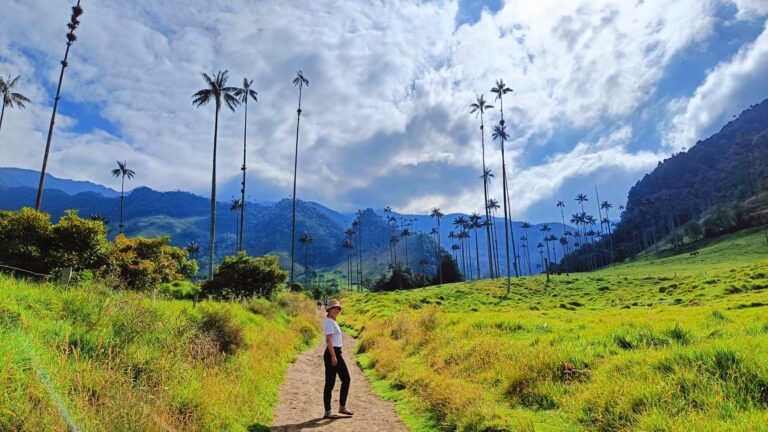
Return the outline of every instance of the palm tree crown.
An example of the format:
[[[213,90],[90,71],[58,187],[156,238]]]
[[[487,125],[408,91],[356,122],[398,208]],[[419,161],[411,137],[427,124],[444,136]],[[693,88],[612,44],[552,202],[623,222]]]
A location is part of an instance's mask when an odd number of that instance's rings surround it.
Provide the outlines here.
[[[222,101],[233,112],[239,103],[234,94],[238,89],[234,87],[225,86],[228,79],[228,70],[216,72],[216,76],[212,77],[205,73],[201,74],[206,84],[206,88],[200,90],[193,95],[193,106],[200,107],[206,105],[212,101],[215,101],[216,111],[220,111],[222,106]]]
[[[21,108],[25,108],[24,104],[30,102],[30,101],[27,97],[20,93],[13,91],[15,86],[19,83],[20,77],[19,75],[12,79],[11,79],[10,75],[6,81],[0,76],[0,94],[2,94],[3,102],[3,107],[7,107],[12,108],[16,107]]]

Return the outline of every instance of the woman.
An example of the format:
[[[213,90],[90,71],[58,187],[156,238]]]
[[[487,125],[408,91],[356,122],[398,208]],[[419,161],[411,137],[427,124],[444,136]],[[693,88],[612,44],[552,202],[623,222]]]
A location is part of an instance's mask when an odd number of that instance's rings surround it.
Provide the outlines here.
[[[346,365],[342,355],[342,337],[341,330],[335,319],[341,311],[341,306],[338,300],[333,299],[328,302],[326,307],[327,315],[324,327],[324,334],[327,347],[324,353],[325,377],[325,382],[323,398],[325,413],[324,418],[333,419],[339,417],[331,413],[331,397],[335,382],[337,373],[341,381],[339,414],[354,415],[345,407],[350,384],[350,376]]]

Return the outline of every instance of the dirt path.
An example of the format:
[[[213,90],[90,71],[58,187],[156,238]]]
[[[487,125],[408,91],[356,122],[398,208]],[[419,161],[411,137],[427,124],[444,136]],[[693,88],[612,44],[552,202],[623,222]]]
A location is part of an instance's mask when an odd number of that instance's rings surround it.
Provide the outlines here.
[[[323,407],[322,396],[324,381],[324,368],[322,356],[325,345],[323,339],[313,348],[300,354],[288,370],[280,395],[280,402],[275,410],[275,419],[271,430],[275,432],[289,432],[306,430],[319,431],[345,431],[352,432],[359,431],[370,432],[379,431],[396,432],[400,431],[407,432],[407,429],[396,413],[392,402],[383,401],[372,392],[366,379],[357,363],[352,360],[350,354],[354,352],[355,339],[344,333],[343,338],[343,356],[347,364],[351,377],[351,383],[347,406],[355,414],[351,417],[333,420],[323,419]],[[332,401],[332,406],[334,413],[338,411],[340,382],[337,378]]]

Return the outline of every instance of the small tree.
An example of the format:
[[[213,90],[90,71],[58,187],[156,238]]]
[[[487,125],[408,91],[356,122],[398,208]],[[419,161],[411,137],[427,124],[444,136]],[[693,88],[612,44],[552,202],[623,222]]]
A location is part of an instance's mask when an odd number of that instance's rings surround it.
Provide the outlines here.
[[[145,291],[155,290],[162,284],[190,277],[197,273],[197,261],[187,259],[188,254],[186,250],[168,245],[170,237],[150,238],[128,238],[121,234],[115,238],[112,254],[112,265],[117,275],[126,288]]]
[[[267,298],[271,297],[276,288],[287,279],[287,272],[279,268],[277,256],[268,255],[263,257],[249,257],[245,251],[240,251],[236,255],[226,257],[219,266],[212,280],[206,281],[203,286],[203,293],[225,298],[231,296],[248,296],[256,294]]]
[[[450,256],[444,253],[441,258],[442,278],[442,282],[440,282],[438,278],[433,278],[430,283],[433,285],[444,283],[449,283],[460,282],[464,281],[464,277],[459,269],[458,263]]]

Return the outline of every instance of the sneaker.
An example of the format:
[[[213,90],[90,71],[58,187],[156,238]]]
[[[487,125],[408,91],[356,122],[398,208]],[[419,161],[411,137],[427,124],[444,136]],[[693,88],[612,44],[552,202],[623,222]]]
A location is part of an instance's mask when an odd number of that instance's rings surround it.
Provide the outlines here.
[[[341,414],[349,415],[349,416],[353,415],[353,412],[349,411],[346,407],[340,407],[339,412]]]

